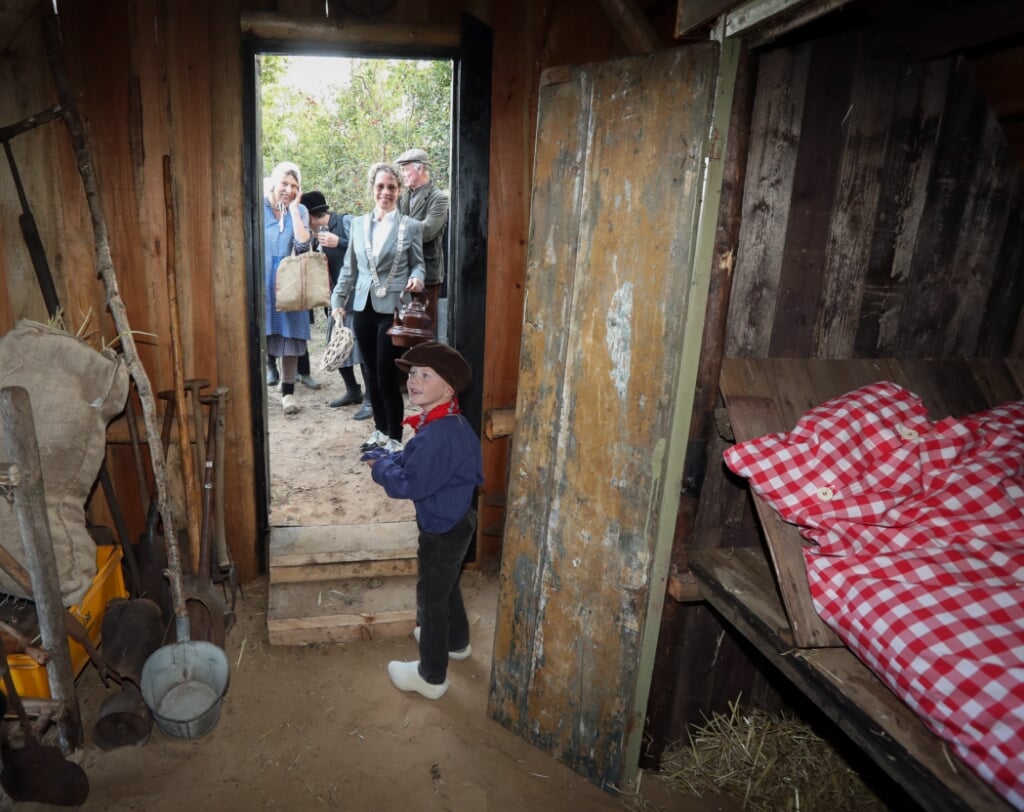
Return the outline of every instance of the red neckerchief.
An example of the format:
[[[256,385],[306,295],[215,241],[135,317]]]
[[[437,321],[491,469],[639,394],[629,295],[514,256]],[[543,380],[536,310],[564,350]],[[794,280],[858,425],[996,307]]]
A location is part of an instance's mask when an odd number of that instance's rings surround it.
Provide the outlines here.
[[[404,425],[409,425],[415,433],[421,429],[427,424],[448,416],[453,415],[461,414],[461,410],[456,396],[450,402],[440,404],[432,409],[429,413],[422,413],[409,416],[402,421]]]

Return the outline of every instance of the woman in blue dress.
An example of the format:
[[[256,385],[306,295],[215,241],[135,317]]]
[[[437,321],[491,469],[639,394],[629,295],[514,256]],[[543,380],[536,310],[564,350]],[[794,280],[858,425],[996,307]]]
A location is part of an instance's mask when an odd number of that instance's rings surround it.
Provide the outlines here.
[[[270,189],[264,200],[264,275],[266,354],[280,357],[282,406],[286,415],[296,414],[300,408],[294,393],[298,359],[307,352],[306,342],[310,339],[309,311],[277,312],[275,306],[276,272],[280,260],[292,252],[301,253],[310,250],[312,238],[307,208],[300,203],[301,191],[301,172],[296,164],[282,161],[272,171]]]

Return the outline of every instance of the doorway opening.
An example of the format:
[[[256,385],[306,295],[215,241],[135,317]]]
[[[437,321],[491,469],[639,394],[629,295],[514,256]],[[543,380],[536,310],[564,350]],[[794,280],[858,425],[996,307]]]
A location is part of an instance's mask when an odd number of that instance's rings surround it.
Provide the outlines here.
[[[487,240],[492,44],[492,31],[470,15],[463,14],[456,46],[413,50],[397,44],[385,54],[377,44],[365,50],[351,44],[253,39],[244,41],[245,97],[242,104],[246,122],[243,150],[246,243],[250,255],[244,289],[250,315],[246,358],[250,368],[249,402],[253,411],[254,485],[258,532],[255,541],[260,572],[269,572],[271,454],[268,441],[268,409],[281,408],[279,391],[271,393],[266,384],[264,320],[265,303],[261,257],[263,225],[262,180],[265,172],[262,143],[257,60],[269,54],[379,59],[413,57],[417,60],[450,60],[450,116],[440,125],[450,127],[447,166],[450,195],[448,231],[445,249],[447,313],[441,321],[448,342],[470,361],[475,382],[460,398],[464,415],[479,432],[482,419],[483,340],[486,316]],[[317,453],[304,462],[306,469],[333,473],[334,460]],[[295,447],[321,452],[322,437],[311,430],[294,443]],[[392,159],[405,149],[429,146],[400,143],[397,136],[380,158]],[[304,188],[312,190],[315,160],[307,167],[300,164]],[[289,132],[305,131],[308,113],[289,121]],[[308,402],[319,395],[325,409],[328,399],[321,391],[302,391]],[[301,87],[295,94],[304,99],[313,87]],[[370,211],[368,193],[361,208],[353,213]],[[314,73],[312,85],[319,86],[323,72]],[[328,201],[338,211],[346,202]],[[353,424],[351,419],[342,416],[335,422]],[[365,179],[370,161],[359,169]],[[314,324],[311,335],[324,335]],[[290,160],[301,161],[301,156],[285,156]],[[354,458],[365,475],[365,465]]]
[[[262,199],[270,193],[272,169],[285,160],[299,166],[301,194],[320,193],[334,216],[329,222],[339,236],[344,235],[343,217],[368,214],[373,206],[367,169],[381,160],[390,163],[409,148],[425,151],[431,184],[450,196],[453,60],[444,60],[257,54],[256,65]],[[299,359],[299,375],[292,398],[297,413],[284,414],[276,358],[267,354],[266,424],[269,471],[269,528],[372,524],[414,521],[412,505],[389,500],[369,476],[358,449],[374,430],[357,352],[348,372],[357,390],[336,371],[321,371],[318,363],[326,342],[329,316],[325,307],[309,311],[310,331],[307,357]],[[436,331],[441,341],[447,339],[447,301],[442,283]],[[341,252],[328,251],[334,277],[340,270]],[[278,222],[266,214],[261,225],[274,229]],[[349,391],[362,395],[353,403],[344,402]],[[266,308],[263,319],[268,324],[273,314]]]

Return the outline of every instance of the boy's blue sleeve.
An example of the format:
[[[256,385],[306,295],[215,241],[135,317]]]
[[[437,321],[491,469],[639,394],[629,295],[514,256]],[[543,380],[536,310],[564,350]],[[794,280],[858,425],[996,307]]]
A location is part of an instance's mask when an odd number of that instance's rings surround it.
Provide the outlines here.
[[[445,442],[427,447],[418,447],[412,452],[407,448],[400,452],[379,458],[371,470],[372,479],[382,486],[389,497],[399,499],[421,500],[439,491],[449,479],[449,468],[451,457],[451,450]]]

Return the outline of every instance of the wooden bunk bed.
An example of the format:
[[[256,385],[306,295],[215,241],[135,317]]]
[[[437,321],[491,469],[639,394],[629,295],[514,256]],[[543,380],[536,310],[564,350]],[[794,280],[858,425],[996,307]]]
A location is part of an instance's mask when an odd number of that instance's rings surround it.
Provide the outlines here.
[[[706,600],[913,798],[928,810],[998,810],[1012,807],[986,783],[848,648],[815,612],[802,553],[808,542],[759,497],[753,496],[756,522],[749,509],[750,493],[743,479],[730,474],[720,460],[729,440],[746,441],[769,433],[790,431],[806,410],[865,385],[889,380],[920,396],[933,421],[946,416],[960,417],[1024,397],[1024,360],[883,360],[725,359],[719,383],[728,421],[719,432],[727,437],[712,447],[709,471],[702,493],[694,544],[690,554],[690,567]]]

